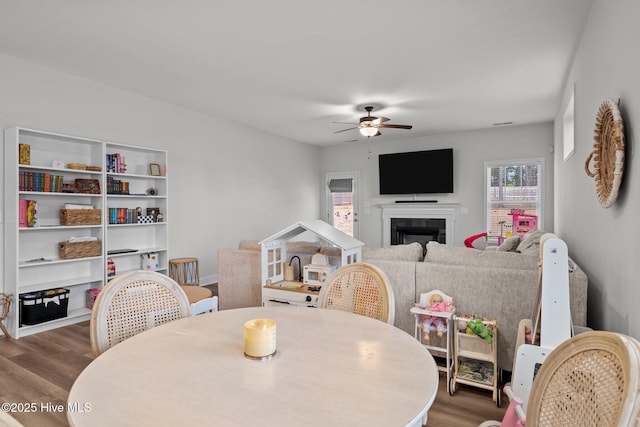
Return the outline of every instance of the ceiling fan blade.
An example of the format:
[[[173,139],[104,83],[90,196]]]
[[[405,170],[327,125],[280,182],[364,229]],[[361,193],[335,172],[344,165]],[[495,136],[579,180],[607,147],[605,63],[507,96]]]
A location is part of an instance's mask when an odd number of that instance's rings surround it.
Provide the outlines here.
[[[379,128],[386,128],[405,129],[412,129],[412,127],[411,125],[407,125],[389,124],[385,124],[383,123],[378,125]]]
[[[334,133],[339,133],[355,129],[357,129],[357,127],[351,127],[353,128],[342,129],[344,130],[335,131]]]
[[[381,123],[384,122],[388,121],[391,119],[384,117],[379,117],[378,116],[377,121]]]
[[[356,125],[359,123],[347,122],[338,122],[335,121],[331,123],[338,124],[345,124]]]

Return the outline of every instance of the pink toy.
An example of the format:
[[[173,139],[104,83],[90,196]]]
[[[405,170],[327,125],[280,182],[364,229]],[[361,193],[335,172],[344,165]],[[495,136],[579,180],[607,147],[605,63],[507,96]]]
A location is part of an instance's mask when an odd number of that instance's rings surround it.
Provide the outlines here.
[[[424,342],[429,341],[429,331],[435,328],[438,337],[442,337],[444,333],[447,330],[445,321],[442,317],[434,316],[423,316],[422,322],[423,338]],[[429,307],[424,308],[433,312],[451,312],[453,307],[452,303],[443,301],[442,300],[441,296],[436,294],[432,296]]]
[[[529,231],[537,229],[537,216],[525,214],[523,209],[511,209],[511,211],[508,215],[512,216],[513,234],[522,237]]]

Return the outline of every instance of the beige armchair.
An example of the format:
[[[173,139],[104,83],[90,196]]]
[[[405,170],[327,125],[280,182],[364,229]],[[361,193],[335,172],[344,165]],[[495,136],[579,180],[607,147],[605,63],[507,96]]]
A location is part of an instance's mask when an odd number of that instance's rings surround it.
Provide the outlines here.
[[[261,254],[260,247],[257,242],[241,241],[238,249],[230,249],[224,248],[218,250],[218,304],[220,310],[257,306],[262,306],[261,283]]]

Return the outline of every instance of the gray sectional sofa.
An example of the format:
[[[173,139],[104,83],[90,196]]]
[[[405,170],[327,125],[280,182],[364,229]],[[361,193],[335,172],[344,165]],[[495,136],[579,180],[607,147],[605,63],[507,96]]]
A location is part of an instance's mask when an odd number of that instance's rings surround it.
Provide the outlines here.
[[[518,324],[521,319],[531,317],[537,295],[539,239],[543,232],[534,232],[521,241],[513,238],[497,251],[484,251],[429,242],[426,257],[422,260],[422,247],[418,244],[402,245],[383,248],[363,248],[363,260],[379,267],[388,277],[394,292],[395,300],[395,326],[414,336],[415,320],[409,310],[420,299],[420,295],[436,288],[451,296],[458,314],[472,314],[498,321],[498,364],[500,368],[511,372],[516,343]],[[219,268],[219,281],[218,288],[220,310],[248,306],[257,306],[261,305],[260,270],[260,251],[257,242],[241,242],[240,249],[221,249],[218,254]],[[584,272],[576,265],[570,261],[568,266],[570,290],[570,307],[573,323],[577,326],[586,326],[588,280]],[[332,261],[334,248],[322,248],[316,243],[291,243],[287,250],[289,256],[300,254],[304,265],[316,251],[324,251]]]

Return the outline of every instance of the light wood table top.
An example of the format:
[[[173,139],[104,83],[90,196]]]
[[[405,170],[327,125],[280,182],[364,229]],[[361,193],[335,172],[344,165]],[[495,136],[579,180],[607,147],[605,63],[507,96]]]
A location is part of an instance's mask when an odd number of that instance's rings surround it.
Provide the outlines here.
[[[438,370],[433,358],[418,341],[404,331],[377,320],[340,311],[294,307],[254,307],[209,313],[171,322],[137,335],[109,349],[93,361],[79,376],[70,391],[68,403],[86,411],[67,412],[71,426],[179,426],[206,425],[233,426],[385,426],[420,426],[435,398],[438,387]],[[258,318],[276,319],[277,353],[271,360],[257,361],[244,358],[244,322]]]

